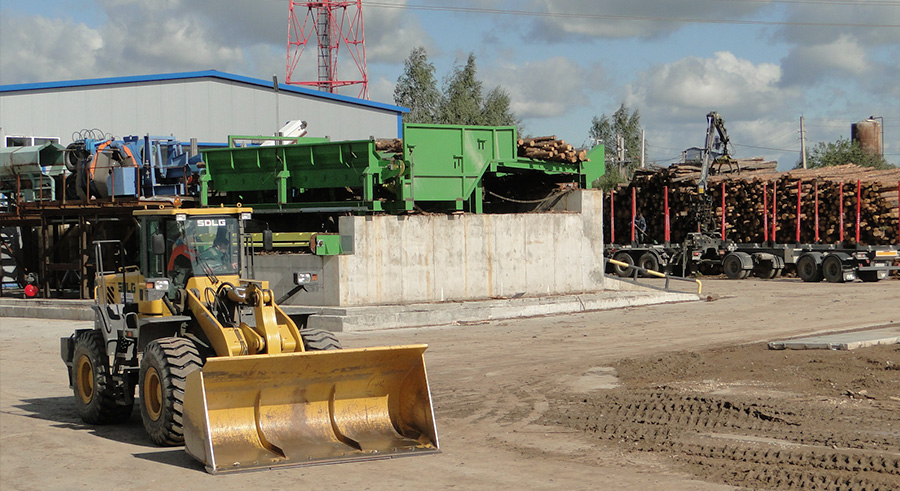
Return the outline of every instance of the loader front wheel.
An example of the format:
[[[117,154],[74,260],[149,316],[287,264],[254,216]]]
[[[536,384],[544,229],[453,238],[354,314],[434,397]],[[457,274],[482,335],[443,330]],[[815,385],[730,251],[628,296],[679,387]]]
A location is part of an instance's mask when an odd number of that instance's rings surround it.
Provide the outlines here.
[[[317,351],[342,349],[342,345],[335,335],[335,334],[329,331],[321,329],[313,329],[307,328],[300,330],[301,337],[306,351]]]
[[[111,376],[102,334],[98,331],[83,331],[76,334],[73,355],[73,386],[77,413],[86,424],[107,424],[123,422],[128,420],[133,410],[133,401],[129,404],[118,404],[117,400],[114,381]]]
[[[202,367],[202,360],[193,342],[183,338],[168,337],[159,339],[148,344],[144,352],[140,370],[140,401],[141,415],[146,432],[155,444],[163,446],[183,445],[183,407],[185,383],[188,374]]]

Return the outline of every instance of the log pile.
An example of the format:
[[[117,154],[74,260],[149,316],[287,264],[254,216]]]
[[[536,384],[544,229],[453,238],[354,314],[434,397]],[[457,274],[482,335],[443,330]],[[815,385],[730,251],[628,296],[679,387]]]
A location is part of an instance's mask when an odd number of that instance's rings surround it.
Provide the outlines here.
[[[755,159],[738,161],[741,169],[715,169],[717,173],[708,179],[716,232],[720,230],[722,214],[722,184],[725,188],[725,222],[726,238],[743,243],[763,242],[767,239],[774,240],[781,243],[797,243],[798,191],[800,195],[799,243],[839,243],[843,234],[843,243],[849,246],[856,244],[857,187],[859,181],[860,243],[870,245],[900,244],[898,189],[900,169],[879,171],[850,164],[826,168],[776,172],[776,163]],[[633,188],[636,196],[636,208],[646,217],[649,239],[664,242],[664,212],[663,189],[668,185],[669,197],[671,242],[681,242],[689,232],[699,230],[694,204],[700,202],[696,181],[699,176],[699,167],[681,164],[655,171],[637,171],[631,183],[622,185],[614,191],[615,243],[631,241],[631,197]],[[609,238],[609,196],[606,196],[605,234]]]
[[[401,153],[403,150],[403,139],[375,139],[375,147],[376,151],[380,152]]]
[[[517,144],[518,148],[517,155],[521,157],[540,160],[573,164],[588,161],[587,155],[587,151],[583,149],[575,149],[571,144],[567,144],[564,140],[555,138],[557,136],[545,136],[541,137],[518,139]]]
[[[587,150],[575,148],[561,139],[557,139],[556,136],[546,136],[542,137],[517,139],[517,155],[521,157],[539,160],[574,164],[589,161],[587,157]],[[381,152],[400,153],[403,149],[403,141],[399,139],[375,139],[375,150]]]

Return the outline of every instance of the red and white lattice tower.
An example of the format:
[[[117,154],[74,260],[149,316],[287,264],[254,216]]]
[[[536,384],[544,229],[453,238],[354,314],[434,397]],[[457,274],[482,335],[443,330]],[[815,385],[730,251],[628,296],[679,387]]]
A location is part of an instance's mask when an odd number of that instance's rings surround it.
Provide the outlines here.
[[[336,93],[338,88],[353,85],[360,85],[359,98],[368,99],[368,89],[364,34],[361,0],[349,1],[335,1],[301,2],[290,0],[290,4],[287,52],[286,83],[301,86],[315,87],[322,91]],[[314,81],[294,81],[294,74],[303,53],[314,34],[318,51],[318,79]],[[358,74],[353,78],[338,78],[338,54],[342,47],[354,61],[358,69]]]

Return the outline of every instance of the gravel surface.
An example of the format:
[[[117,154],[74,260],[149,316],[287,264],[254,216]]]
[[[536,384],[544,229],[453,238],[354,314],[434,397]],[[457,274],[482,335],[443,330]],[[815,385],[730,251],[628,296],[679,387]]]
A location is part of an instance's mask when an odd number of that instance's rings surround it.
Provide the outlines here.
[[[126,424],[92,427],[75,418],[71,393],[59,352],[59,338],[92,323],[0,317],[0,330],[6,342],[0,345],[0,490],[151,489],[174,486],[201,489],[291,489],[302,486],[324,489],[658,489],[673,490],[767,488],[841,489],[900,489],[900,420],[899,345],[849,351],[768,351],[763,343],[785,337],[900,323],[900,280],[846,284],[807,284],[795,279],[732,281],[708,278],[704,283],[705,301],[441,327],[348,333],[340,335],[345,347],[428,343],[426,358],[443,453],[421,457],[210,476],[180,448],[155,448],[145,436],[137,409]]]

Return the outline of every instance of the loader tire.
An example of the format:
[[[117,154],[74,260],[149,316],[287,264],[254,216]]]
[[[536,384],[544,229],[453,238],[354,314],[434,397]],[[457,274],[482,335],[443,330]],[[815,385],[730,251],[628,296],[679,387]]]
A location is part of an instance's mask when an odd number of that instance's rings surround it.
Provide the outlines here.
[[[183,406],[186,378],[192,372],[201,368],[202,360],[194,343],[186,338],[168,337],[151,342],[145,349],[140,368],[140,402],[141,416],[146,432],[154,443],[161,446],[176,446],[184,443],[183,426]]]
[[[307,329],[300,330],[301,337],[306,351],[317,351],[342,349],[342,345],[333,332],[320,329]]]
[[[111,375],[103,337],[99,331],[83,331],[76,334],[73,355],[73,384],[76,412],[85,423],[95,425],[117,423],[128,421],[133,410],[133,398],[130,403],[118,404],[116,394],[115,385]]]

